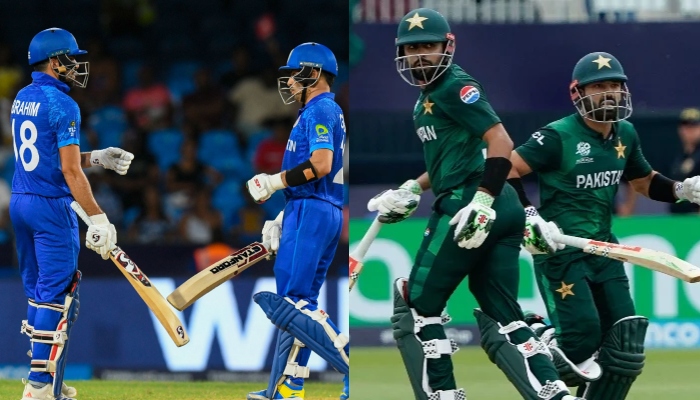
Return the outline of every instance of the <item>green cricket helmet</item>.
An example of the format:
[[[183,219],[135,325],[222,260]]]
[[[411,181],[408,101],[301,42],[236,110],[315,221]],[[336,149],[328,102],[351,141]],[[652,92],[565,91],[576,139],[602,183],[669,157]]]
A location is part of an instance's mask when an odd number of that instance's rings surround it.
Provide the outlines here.
[[[445,17],[435,10],[424,8],[420,8],[411,11],[402,18],[398,27],[396,42],[396,68],[402,78],[412,86],[424,86],[433,82],[446,71],[447,67],[451,65],[455,47],[455,38]],[[437,52],[405,56],[404,45],[423,44],[424,43],[444,43],[443,48]],[[438,54],[442,57],[438,63],[433,63],[424,57]]]
[[[574,67],[570,89],[570,94],[574,105],[582,117],[595,122],[615,122],[629,118],[632,113],[632,100],[627,84],[628,79],[621,64],[613,55],[603,52],[593,52],[580,59]],[[588,85],[602,82],[615,82],[620,83],[619,89],[611,90],[603,90],[586,96],[583,89]],[[597,104],[594,98],[597,97]]]

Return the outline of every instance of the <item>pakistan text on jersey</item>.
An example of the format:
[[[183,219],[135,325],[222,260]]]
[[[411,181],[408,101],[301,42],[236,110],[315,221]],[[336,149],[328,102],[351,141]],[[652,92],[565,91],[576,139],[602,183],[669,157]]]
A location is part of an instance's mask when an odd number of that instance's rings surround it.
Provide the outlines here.
[[[37,102],[27,102],[15,100],[12,105],[11,110],[11,114],[23,115],[36,117],[41,103]]]
[[[421,141],[424,142],[434,140],[437,138],[434,126],[432,125],[430,126],[422,126],[418,128],[416,132]]]
[[[591,188],[600,188],[619,184],[623,173],[621,169],[614,171],[606,171],[589,174],[579,175],[576,176],[576,188],[582,188],[586,189]]]

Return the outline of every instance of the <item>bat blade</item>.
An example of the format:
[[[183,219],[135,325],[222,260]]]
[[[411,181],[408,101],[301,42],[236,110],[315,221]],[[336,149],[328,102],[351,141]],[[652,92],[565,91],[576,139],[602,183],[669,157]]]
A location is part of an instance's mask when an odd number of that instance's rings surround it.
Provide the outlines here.
[[[120,247],[114,245],[110,251],[109,257],[127,279],[137,293],[157,318],[175,344],[179,347],[183,346],[189,342],[189,337],[179,318],[175,314],[163,297],[147,277],[140,269]],[[88,226],[92,225],[92,222],[87,214],[77,202],[73,201],[70,206],[84,222]]]
[[[574,247],[580,248],[587,253],[631,263],[643,267],[677,278],[690,283],[700,282],[700,267],[694,265],[677,257],[656,250],[644,248],[639,246],[630,246],[593,240],[566,235],[561,235],[555,238],[555,241]]]
[[[357,282],[362,271],[364,258],[370,247],[374,241],[382,226],[382,223],[376,218],[355,249],[352,254],[349,255],[349,290],[350,292]]]
[[[204,269],[189,279],[173,291],[167,298],[168,301],[172,306],[181,311],[188,307],[197,300],[226,281],[236,276],[253,265],[265,259],[269,259],[271,255],[266,245],[258,242],[254,242]]]
[[[123,274],[149,308],[154,314],[164,328],[175,344],[179,347],[183,346],[189,342],[189,337],[179,318],[177,317],[163,297],[149,279],[121,248],[117,246],[110,251],[110,258]]]

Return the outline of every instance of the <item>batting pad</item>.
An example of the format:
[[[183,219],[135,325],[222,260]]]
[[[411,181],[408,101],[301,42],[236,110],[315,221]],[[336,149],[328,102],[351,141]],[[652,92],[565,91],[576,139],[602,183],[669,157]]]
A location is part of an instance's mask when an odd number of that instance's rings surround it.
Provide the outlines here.
[[[289,333],[329,363],[340,373],[345,375],[349,373],[349,358],[345,348],[349,341],[347,337],[341,333],[337,333],[328,323],[328,315],[320,309],[312,311],[305,308],[308,302],[301,300],[295,304],[291,299],[270,292],[260,292],[253,295],[253,300],[260,306],[272,323],[280,329]]]
[[[277,339],[276,350],[273,360],[272,370],[266,394],[267,398],[273,399],[277,391],[279,385],[289,376],[296,378],[309,378],[309,367],[303,366],[299,366],[296,360],[300,349],[306,346],[298,340],[290,333],[283,330],[279,330]]]

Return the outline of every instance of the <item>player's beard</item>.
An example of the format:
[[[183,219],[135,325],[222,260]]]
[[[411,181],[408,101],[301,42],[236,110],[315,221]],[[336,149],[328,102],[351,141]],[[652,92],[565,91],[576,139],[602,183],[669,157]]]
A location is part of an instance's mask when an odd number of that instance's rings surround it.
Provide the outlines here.
[[[594,111],[593,114],[594,119],[598,121],[615,121],[619,120],[619,104],[614,98],[610,97],[604,97],[599,101],[598,105]]]
[[[424,82],[428,82],[432,80],[434,75],[436,74],[439,68],[436,68],[435,64],[430,61],[422,57],[411,64],[411,74],[416,80]]]

